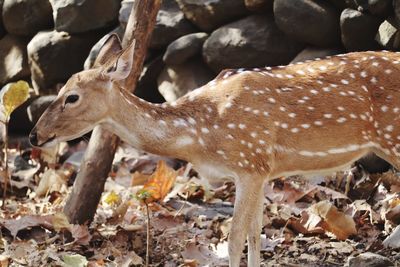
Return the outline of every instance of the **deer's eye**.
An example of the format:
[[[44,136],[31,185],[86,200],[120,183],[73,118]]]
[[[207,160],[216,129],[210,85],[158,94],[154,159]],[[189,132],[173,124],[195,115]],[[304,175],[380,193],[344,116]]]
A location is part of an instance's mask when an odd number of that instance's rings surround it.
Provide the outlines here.
[[[71,95],[70,95],[66,98],[65,102],[65,106],[67,104],[71,104],[77,102],[79,99],[79,95],[73,94]]]

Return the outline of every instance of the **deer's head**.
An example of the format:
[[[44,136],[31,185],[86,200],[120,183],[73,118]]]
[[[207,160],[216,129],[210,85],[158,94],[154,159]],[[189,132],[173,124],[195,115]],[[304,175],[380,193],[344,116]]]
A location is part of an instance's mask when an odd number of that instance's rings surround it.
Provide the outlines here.
[[[119,87],[120,85],[128,76],[132,67],[133,45],[123,51],[119,40],[116,35],[111,35],[107,40],[100,51],[92,69],[83,71],[76,74],[71,77],[60,91],[57,97],[54,101],[43,114],[30,134],[29,138],[32,145],[42,147],[48,147],[54,145],[59,142],[71,140],[80,136],[90,131],[97,125],[107,120],[112,102],[113,96],[116,92],[115,87]]]

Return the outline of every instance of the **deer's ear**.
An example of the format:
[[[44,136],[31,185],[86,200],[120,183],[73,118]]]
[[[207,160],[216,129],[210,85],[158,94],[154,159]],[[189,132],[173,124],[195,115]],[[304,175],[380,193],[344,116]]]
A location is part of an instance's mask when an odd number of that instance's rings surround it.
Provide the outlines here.
[[[109,36],[104,38],[106,38],[106,39],[103,45],[100,50],[98,55],[94,63],[93,67],[98,67],[103,65],[109,61],[111,57],[112,57],[123,49],[122,48],[119,38],[116,34],[112,34]]]
[[[114,64],[110,66],[106,69],[106,73],[112,80],[117,81],[126,79],[129,75],[131,71],[133,64],[133,57],[135,45],[135,44],[134,40],[133,43],[124,50],[119,56],[116,60]]]

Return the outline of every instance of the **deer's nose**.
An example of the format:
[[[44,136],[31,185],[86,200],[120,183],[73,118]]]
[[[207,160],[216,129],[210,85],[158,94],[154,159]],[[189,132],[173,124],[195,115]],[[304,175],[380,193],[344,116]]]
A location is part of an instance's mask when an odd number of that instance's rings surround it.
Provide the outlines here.
[[[29,140],[31,144],[31,145],[36,146],[38,145],[37,133],[35,129],[33,129],[30,134],[29,136]]]

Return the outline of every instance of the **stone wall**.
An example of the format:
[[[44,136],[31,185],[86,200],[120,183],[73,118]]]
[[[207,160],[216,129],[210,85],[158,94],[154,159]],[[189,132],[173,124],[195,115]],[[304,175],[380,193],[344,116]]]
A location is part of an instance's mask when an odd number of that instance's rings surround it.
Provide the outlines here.
[[[137,94],[150,101],[161,102],[165,100],[172,101],[189,91],[206,83],[222,69],[229,68],[272,66],[345,52],[383,49],[400,50],[400,0],[164,0],[157,18],[157,22],[151,41],[143,73],[139,82]],[[29,80],[39,95],[55,94],[57,90],[73,73],[90,67],[104,39],[100,39],[107,33],[116,32],[121,38],[124,31],[132,4],[134,0],[95,0],[0,0],[2,18],[0,27],[0,85],[19,79]]]

